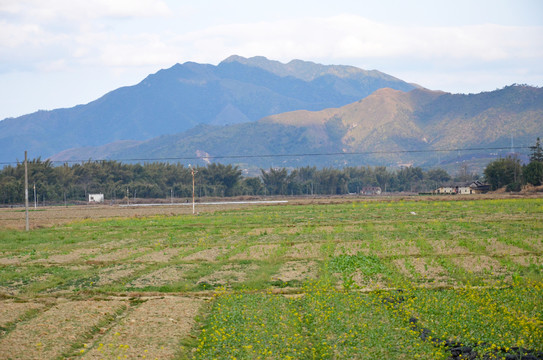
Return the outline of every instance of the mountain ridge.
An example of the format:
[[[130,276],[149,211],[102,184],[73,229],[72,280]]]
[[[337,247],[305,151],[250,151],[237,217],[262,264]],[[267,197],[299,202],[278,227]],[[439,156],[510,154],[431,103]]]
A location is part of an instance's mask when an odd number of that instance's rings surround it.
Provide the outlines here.
[[[434,166],[440,162],[450,161],[460,155],[455,152],[447,153],[443,149],[508,146],[512,134],[518,142],[531,145],[537,136],[543,136],[543,88],[513,85],[499,90],[479,94],[461,95],[423,89],[416,89],[406,92],[390,89],[380,89],[367,97],[342,107],[313,111],[301,110],[268,116],[256,122],[219,127],[206,125],[194,128],[186,132],[155,138],[110,154],[110,159],[150,158],[196,158],[198,152],[204,152],[213,157],[220,157],[222,161],[256,167],[265,167],[277,164],[278,160],[268,159],[268,155],[282,155],[321,153],[337,154],[342,153],[361,154],[347,158],[338,155],[329,161],[317,161],[323,166],[395,165],[409,163],[426,166]],[[309,160],[285,157],[279,159],[281,166],[305,166]],[[478,159],[490,156],[489,150],[480,154],[472,154]],[[263,159],[253,159],[257,155],[263,155]],[[58,158],[54,160],[70,160],[74,158]],[[229,155],[237,157],[228,160]]]
[[[137,84],[116,89],[89,103],[68,108],[37,112],[0,121],[0,162],[15,161],[26,149],[31,154],[45,158],[64,150],[76,147],[97,146],[121,140],[144,141],[163,134],[182,132],[201,124],[225,125],[258,120],[263,117],[296,109],[317,110],[344,105],[365,97],[382,87],[391,87],[403,90],[414,89],[412,85],[386,74],[363,76],[363,70],[338,70],[348,67],[336,66],[332,67],[298,60],[294,62],[296,69],[307,68],[307,73],[313,74],[312,81],[292,76],[281,76],[265,68],[280,68],[286,71],[287,65],[260,57],[256,60],[235,57],[216,66],[191,62],[179,63],[150,75]],[[325,73],[315,78],[315,69]],[[357,76],[347,76],[349,72],[354,72]],[[337,76],[333,72],[340,72],[342,76]],[[28,139],[23,141],[14,139]]]

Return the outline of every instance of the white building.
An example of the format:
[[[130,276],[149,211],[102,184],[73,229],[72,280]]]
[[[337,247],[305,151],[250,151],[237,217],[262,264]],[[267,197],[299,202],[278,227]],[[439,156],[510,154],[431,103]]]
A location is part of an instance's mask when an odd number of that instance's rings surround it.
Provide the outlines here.
[[[102,194],[89,194],[89,203],[103,203],[104,201],[104,195]]]

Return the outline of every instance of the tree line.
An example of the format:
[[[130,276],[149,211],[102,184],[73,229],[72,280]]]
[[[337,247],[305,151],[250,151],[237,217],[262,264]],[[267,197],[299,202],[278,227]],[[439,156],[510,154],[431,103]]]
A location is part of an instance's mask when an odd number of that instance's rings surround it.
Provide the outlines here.
[[[336,195],[361,192],[366,187],[380,187],[383,192],[393,192],[408,191],[412,192],[429,191],[441,184],[451,181],[451,176],[445,171],[441,169],[424,170],[418,167],[410,167],[392,170],[382,167],[347,167],[343,169],[307,167],[293,169],[279,168],[261,169],[259,176],[243,176],[241,169],[237,166],[214,163],[205,166],[195,167],[195,191],[197,197],[227,197],[247,195]],[[102,193],[108,201],[123,200],[137,198],[192,198],[192,169],[181,164],[163,163],[158,162],[139,164],[127,164],[116,161],[90,161],[78,164],[54,166],[51,161],[38,158],[28,161],[29,191],[29,201],[41,203],[54,203],[86,201],[89,194]],[[24,202],[24,163],[19,163],[15,166],[7,166],[0,170],[0,204],[19,204]]]
[[[501,158],[489,163],[484,170],[484,174],[487,181],[491,186],[491,189],[494,190],[505,187],[506,191],[520,191],[523,185],[530,184],[535,186],[539,186],[543,184],[543,148],[541,147],[540,138],[538,137],[534,146],[530,147],[531,151],[529,164],[521,165],[520,159],[514,156],[509,156],[505,158]]]
[[[89,194],[102,193],[108,201],[124,200],[136,198],[159,199],[192,197],[192,169],[195,172],[195,191],[197,197],[226,197],[250,195],[338,195],[361,192],[366,189],[379,187],[382,192],[429,192],[440,186],[449,184],[453,181],[466,182],[479,179],[477,175],[469,174],[465,169],[455,179],[442,169],[423,170],[419,167],[407,167],[399,169],[389,169],[383,166],[371,167],[321,168],[307,166],[290,170],[283,168],[260,169],[260,176],[243,176],[240,167],[217,163],[191,168],[179,163],[161,163],[127,164],[116,161],[90,161],[78,164],[54,166],[51,161],[38,158],[28,162],[29,184],[29,201],[43,203],[54,203],[87,201]],[[518,191],[524,184],[541,185],[543,181],[543,151],[538,137],[535,145],[531,147],[530,162],[523,166],[518,158],[510,157],[498,159],[488,164],[484,171],[485,179],[494,190],[503,187],[508,191]],[[19,163],[15,166],[9,165],[0,170],[0,205],[20,204],[24,202],[24,163]]]

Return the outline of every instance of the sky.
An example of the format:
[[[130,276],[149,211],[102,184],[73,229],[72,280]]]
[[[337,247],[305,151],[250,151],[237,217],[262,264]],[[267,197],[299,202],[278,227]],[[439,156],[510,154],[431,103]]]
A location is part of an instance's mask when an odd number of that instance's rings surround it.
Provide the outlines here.
[[[244,0],[214,1],[152,0],[0,0],[0,119],[41,111],[88,103],[117,88],[137,84],[148,75],[178,63],[192,61],[216,65],[229,56],[234,54],[246,57],[262,56],[283,62],[298,59],[325,64],[351,65],[368,70],[378,70],[406,81],[418,84],[430,89],[458,93],[475,93],[494,90],[515,83],[543,87],[543,1],[539,0],[327,0],[276,0],[272,1]]]

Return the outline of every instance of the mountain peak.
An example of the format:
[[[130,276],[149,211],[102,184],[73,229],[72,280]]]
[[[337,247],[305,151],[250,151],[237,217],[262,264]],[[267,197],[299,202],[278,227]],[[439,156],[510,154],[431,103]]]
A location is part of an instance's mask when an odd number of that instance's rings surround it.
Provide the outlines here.
[[[360,76],[391,80],[398,80],[398,79],[375,70],[368,71],[353,66],[339,65],[325,65],[309,61],[305,61],[297,59],[292,60],[287,63],[282,63],[275,60],[270,60],[263,56],[258,56],[247,58],[237,55],[233,55],[222,61],[219,65],[228,63],[237,62],[244,65],[255,67],[268,71],[276,75],[283,77],[291,76],[306,81],[311,81],[317,78],[328,75],[335,76],[341,78],[349,78],[355,76]]]
[[[412,90],[413,86],[390,76],[363,76],[364,71],[353,67],[323,65],[301,60],[293,60],[286,64],[260,56],[248,58],[233,54],[217,66],[192,62],[179,63],[150,75],[136,85],[116,89],[90,103],[69,109],[60,109],[28,115],[5,122],[0,122],[0,160],[11,161],[26,149],[45,158],[66,149],[78,146],[95,146],[120,140],[145,140],[161,135],[185,131],[199,124],[232,124],[244,121],[254,121],[270,115],[297,110],[317,110],[339,107],[366,97],[381,87],[390,87],[401,90]],[[13,140],[23,137],[38,139],[30,145]],[[88,132],[95,134],[89,138]]]

